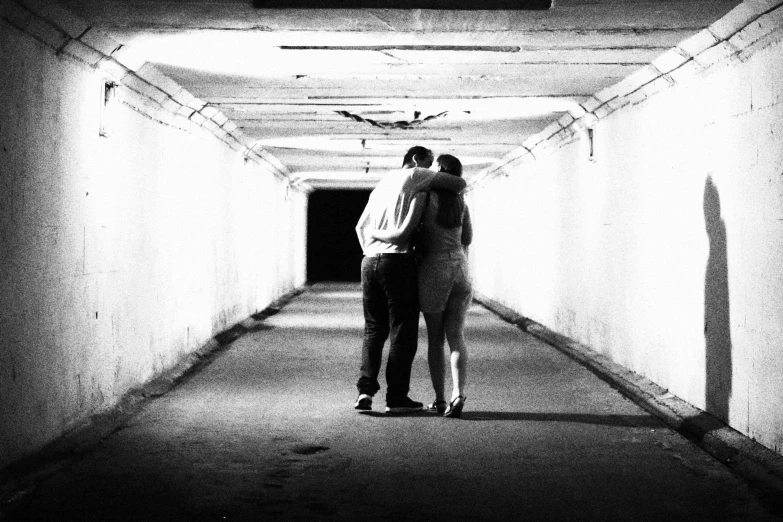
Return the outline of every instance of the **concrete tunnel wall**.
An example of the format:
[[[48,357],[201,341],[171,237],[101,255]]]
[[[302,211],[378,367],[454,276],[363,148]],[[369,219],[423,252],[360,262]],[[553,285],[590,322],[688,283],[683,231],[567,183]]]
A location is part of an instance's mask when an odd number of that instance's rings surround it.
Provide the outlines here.
[[[783,451],[783,199],[783,33],[778,10],[776,30],[762,44],[718,66],[601,118],[595,126],[595,161],[590,161],[585,131],[547,155],[532,151],[537,160],[507,164],[502,175],[488,179],[469,194],[475,229],[472,263],[478,293],[585,345],[666,388],[675,395],[712,414],[777,452]]]
[[[286,190],[286,183],[262,164],[248,160],[199,125],[166,125],[121,102],[113,108],[111,137],[99,137],[104,78],[99,71],[67,58],[0,20],[0,218],[0,300],[0,468],[32,452],[117,403],[123,395],[176,364],[180,358],[199,349],[217,334],[305,282],[306,193]]]

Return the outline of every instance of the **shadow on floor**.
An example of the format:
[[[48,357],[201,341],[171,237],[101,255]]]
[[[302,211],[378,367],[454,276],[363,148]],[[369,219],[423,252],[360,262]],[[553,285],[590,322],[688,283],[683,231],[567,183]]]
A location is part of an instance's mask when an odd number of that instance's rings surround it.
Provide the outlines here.
[[[468,421],[497,421],[540,422],[562,422],[625,427],[661,427],[662,423],[654,417],[647,415],[609,415],[566,413],[507,412],[477,411],[464,411],[459,420]],[[360,412],[360,414],[373,417],[393,419],[403,417],[419,416],[426,417],[437,417],[440,415],[429,412],[415,412],[395,414],[388,414],[376,411]]]

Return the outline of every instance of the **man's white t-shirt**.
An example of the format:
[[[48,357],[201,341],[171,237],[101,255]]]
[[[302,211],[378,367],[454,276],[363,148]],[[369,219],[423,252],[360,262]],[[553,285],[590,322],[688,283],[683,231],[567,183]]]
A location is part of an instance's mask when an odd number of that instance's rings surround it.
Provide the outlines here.
[[[357,227],[357,232],[365,256],[373,256],[383,253],[409,253],[409,245],[398,245],[371,238],[372,231],[378,229],[382,230],[397,228],[401,226],[410,208],[411,203],[416,193],[428,190],[436,173],[428,169],[413,167],[392,171],[381,179],[371,194],[367,206]]]

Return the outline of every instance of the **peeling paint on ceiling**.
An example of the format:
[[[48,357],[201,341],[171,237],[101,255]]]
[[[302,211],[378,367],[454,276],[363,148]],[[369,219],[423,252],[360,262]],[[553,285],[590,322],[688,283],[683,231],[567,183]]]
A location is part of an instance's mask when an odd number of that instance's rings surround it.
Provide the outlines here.
[[[693,34],[711,24],[739,4],[739,0],[558,0],[552,9],[542,10],[543,1],[479,0],[348,0],[326,3],[321,0],[297,0],[301,8],[291,8],[291,1],[187,0],[151,2],[147,0],[63,0],[76,14],[140,54],[198,98],[221,111],[262,147],[283,162],[295,178],[317,188],[362,188],[372,186],[382,169],[398,167],[407,148],[418,143],[464,159],[466,177],[476,175],[596,92],[617,83]]]

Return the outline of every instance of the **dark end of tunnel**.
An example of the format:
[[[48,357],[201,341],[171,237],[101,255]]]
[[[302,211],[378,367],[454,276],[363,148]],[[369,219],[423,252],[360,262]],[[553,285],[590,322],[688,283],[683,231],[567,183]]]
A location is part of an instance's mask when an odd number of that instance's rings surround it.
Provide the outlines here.
[[[361,190],[322,190],[311,193],[308,206],[307,245],[307,278],[309,283],[333,281],[338,282],[358,282],[360,278],[360,269],[362,250],[355,232],[355,227],[367,203],[371,191]]]

